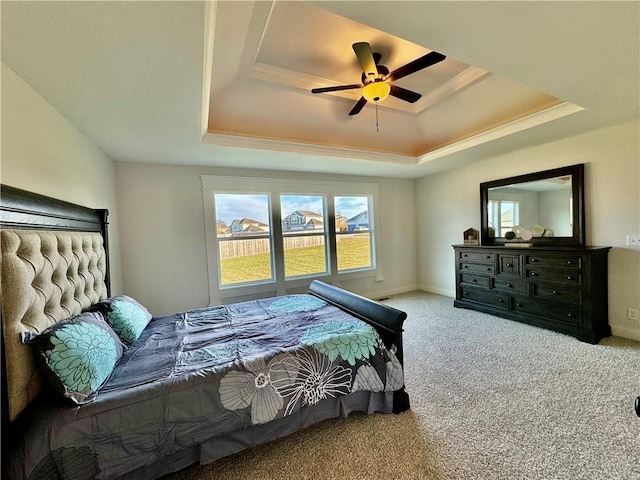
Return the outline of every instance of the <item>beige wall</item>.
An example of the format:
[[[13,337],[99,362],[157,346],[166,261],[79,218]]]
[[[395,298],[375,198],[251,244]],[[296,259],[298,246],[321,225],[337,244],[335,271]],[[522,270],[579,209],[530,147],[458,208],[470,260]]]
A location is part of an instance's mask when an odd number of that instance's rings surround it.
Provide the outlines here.
[[[379,184],[380,257],[384,281],[377,282],[374,278],[356,279],[343,282],[342,286],[365,296],[376,297],[417,289],[415,210],[414,180],[287,173],[283,172],[195,167],[148,165],[116,162],[116,175],[121,233],[124,285],[125,291],[146,305],[156,315],[209,305],[209,296],[202,187],[199,175],[247,176],[336,181],[361,181]]]
[[[1,99],[2,111],[0,179],[2,183],[89,207],[109,209],[110,260],[112,293],[120,293],[122,289],[122,276],[120,260],[120,249],[116,202],[114,163],[45,100],[10,69],[2,63],[2,85]]]
[[[200,174],[271,176],[308,179],[376,182],[380,184],[379,212],[382,234],[381,257],[384,280],[362,279],[345,282],[345,287],[368,296],[376,297],[413,289],[419,285],[421,289],[454,296],[453,245],[461,241],[462,232],[469,227],[479,228],[479,182],[577,163],[586,163],[586,198],[587,242],[592,245],[610,245],[609,292],[610,322],[615,334],[640,340],[640,324],[626,319],[626,308],[640,308],[640,250],[625,246],[626,234],[640,234],[640,168],[639,121],[625,124],[502,156],[466,167],[422,178],[418,181],[325,175],[283,174],[276,172],[207,168],[156,166],[113,162],[56,110],[6,66],[2,64],[2,116],[0,180],[4,183],[83,205],[110,209],[110,225],[112,288],[114,293],[126,292],[141,300],[157,315],[207,305],[208,299],[204,222]]]
[[[588,245],[613,246],[609,258],[609,322],[615,334],[640,340],[640,323],[626,319],[626,308],[640,308],[640,249],[626,246],[626,234],[640,234],[640,123],[635,121],[513,153],[458,169],[419,179],[416,188],[418,219],[418,281],[422,289],[455,297],[454,258],[452,244],[461,243],[463,231],[470,227],[480,228],[479,203],[479,183],[500,178],[579,163],[585,163],[586,236]]]

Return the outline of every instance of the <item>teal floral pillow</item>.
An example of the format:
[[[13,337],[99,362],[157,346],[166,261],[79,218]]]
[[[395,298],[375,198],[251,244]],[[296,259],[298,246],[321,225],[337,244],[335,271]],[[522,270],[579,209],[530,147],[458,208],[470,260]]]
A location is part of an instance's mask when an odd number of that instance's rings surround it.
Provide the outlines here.
[[[108,299],[91,307],[89,311],[96,311],[100,312],[125,345],[130,346],[137,340],[151,319],[153,317],[146,308],[134,299],[125,295],[120,295]]]
[[[29,335],[25,342],[36,345],[38,362],[44,370],[44,374],[56,391],[78,404],[88,403],[94,399],[95,394],[108,378],[125,351],[125,347],[115,333],[104,320],[100,314],[88,312],[65,320],[47,329],[39,335]]]

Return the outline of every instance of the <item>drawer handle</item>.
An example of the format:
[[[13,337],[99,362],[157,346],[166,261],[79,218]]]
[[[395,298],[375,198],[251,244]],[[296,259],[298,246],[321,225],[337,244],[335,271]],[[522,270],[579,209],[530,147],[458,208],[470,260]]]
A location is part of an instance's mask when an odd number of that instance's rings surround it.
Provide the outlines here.
[[[537,276],[537,273],[536,272],[532,272],[531,271],[530,276],[533,277]]]
[[[573,263],[573,261],[572,260],[568,260],[567,263],[568,265],[572,265]]]
[[[516,306],[519,307],[523,307],[523,304],[519,302],[516,302]]]
[[[468,296],[469,295],[468,291],[463,291],[463,295]]]
[[[552,290],[551,294],[552,293],[554,295],[560,295],[560,292],[556,291],[557,290]]]
[[[478,281],[475,277],[474,279],[473,277],[472,282],[474,282],[474,283]]]
[[[464,265],[463,268],[467,269],[468,267],[469,269],[468,265]]]
[[[538,260],[535,258],[530,258],[530,262],[532,263],[536,263]]]
[[[508,263],[507,262],[506,267],[511,267],[514,265],[510,263]]]
[[[570,319],[571,318],[574,316],[572,313],[568,313],[567,315]]]
[[[574,280],[574,277],[572,276],[567,276],[567,280]]]
[[[491,259],[491,257],[492,256],[488,255],[487,254],[486,259]]]
[[[486,269],[487,271],[491,271],[491,267],[487,267]]]
[[[469,256],[467,254],[463,254],[463,257],[466,258]]]
[[[500,303],[504,303],[504,299],[501,298],[497,301]]]
[[[506,283],[506,287],[509,287],[510,288],[514,286],[510,283]]]

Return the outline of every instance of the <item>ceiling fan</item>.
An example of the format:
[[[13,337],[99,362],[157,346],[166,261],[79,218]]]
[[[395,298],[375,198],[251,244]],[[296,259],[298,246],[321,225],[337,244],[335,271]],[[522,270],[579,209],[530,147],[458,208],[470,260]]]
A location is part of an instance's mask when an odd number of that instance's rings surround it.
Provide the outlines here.
[[[447,57],[437,52],[433,51],[395,70],[390,73],[387,67],[379,64],[382,55],[373,52],[368,42],[358,42],[351,45],[363,70],[360,84],[355,84],[311,89],[313,94],[352,89],[362,89],[362,95],[360,99],[349,113],[349,115],[357,115],[368,101],[377,103],[390,95],[413,104],[420,98],[421,94],[393,85],[392,82],[440,62]]]

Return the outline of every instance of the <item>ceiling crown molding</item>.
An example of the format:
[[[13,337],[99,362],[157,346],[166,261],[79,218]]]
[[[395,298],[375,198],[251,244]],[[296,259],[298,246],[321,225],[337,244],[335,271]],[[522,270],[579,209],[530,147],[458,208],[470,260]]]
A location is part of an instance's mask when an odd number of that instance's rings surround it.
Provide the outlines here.
[[[493,140],[537,126],[584,110],[584,108],[568,102],[564,102],[559,104],[483,132],[444,146],[439,147],[427,153],[418,156],[417,166],[418,165],[462,151]]]
[[[328,146],[236,135],[216,133],[206,133],[202,138],[203,143],[211,145],[285,152],[367,160],[411,166],[417,166],[473,147],[494,140],[582,111],[582,107],[566,102],[543,110],[486,131],[434,149],[428,152],[414,156]]]
[[[307,154],[344,158],[368,160],[413,166],[416,166],[416,158],[412,156],[339,147],[309,144],[298,142],[291,142],[278,140],[217,133],[207,133],[202,137],[202,142],[206,144],[219,146],[277,151],[290,153]]]

